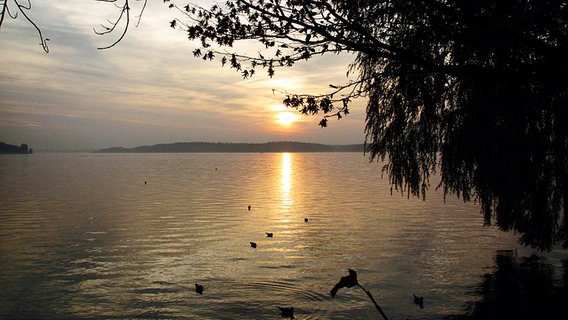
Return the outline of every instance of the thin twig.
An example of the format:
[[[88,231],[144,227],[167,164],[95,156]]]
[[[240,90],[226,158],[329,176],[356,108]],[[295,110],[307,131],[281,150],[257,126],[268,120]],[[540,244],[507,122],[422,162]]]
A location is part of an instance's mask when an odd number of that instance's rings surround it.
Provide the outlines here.
[[[376,308],[385,320],[388,320],[388,318],[381,308],[375,300],[371,293],[367,290],[360,284],[358,283],[357,285],[364,291],[371,300],[375,306]]]

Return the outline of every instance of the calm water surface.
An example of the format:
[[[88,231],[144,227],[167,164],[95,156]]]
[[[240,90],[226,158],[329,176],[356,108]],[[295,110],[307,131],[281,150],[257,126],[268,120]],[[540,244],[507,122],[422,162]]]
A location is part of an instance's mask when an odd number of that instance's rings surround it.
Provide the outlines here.
[[[477,299],[471,292],[484,274],[491,271],[495,250],[517,248],[516,238],[493,227],[484,227],[478,207],[452,198],[445,202],[433,186],[426,201],[390,193],[388,181],[380,177],[380,165],[357,153],[287,154],[41,154],[0,156],[0,318],[61,319],[280,319],[279,306],[293,306],[298,319],[371,319],[380,317],[365,294],[357,289],[341,289],[334,300],[328,292],[350,267],[358,272],[360,281],[373,295],[391,319],[438,319],[463,312],[464,303]],[[413,292],[425,297],[425,309],[419,309],[412,301]],[[194,291],[195,282],[205,285],[203,296]],[[249,246],[250,240],[259,244],[255,250]],[[267,238],[264,232],[273,232],[274,238]]]

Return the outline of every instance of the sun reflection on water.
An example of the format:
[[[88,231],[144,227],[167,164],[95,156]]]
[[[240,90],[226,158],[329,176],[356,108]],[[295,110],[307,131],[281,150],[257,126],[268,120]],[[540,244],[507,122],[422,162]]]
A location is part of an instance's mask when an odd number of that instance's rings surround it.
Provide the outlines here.
[[[282,153],[281,168],[281,207],[284,209],[290,209],[293,203],[293,198],[291,197],[292,179],[292,153]]]

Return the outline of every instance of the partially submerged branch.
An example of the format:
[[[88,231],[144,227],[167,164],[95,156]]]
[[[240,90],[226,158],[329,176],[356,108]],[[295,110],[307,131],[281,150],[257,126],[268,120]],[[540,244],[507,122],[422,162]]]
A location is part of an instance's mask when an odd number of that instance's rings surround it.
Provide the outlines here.
[[[372,302],[378,311],[385,320],[388,320],[388,318],[376,301],[370,292],[363,287],[358,281],[356,271],[352,270],[353,269],[348,269],[349,275],[342,277],[338,283],[331,289],[330,294],[332,295],[332,299],[336,295],[339,289],[344,288],[349,288],[357,286],[365,292]]]
[[[366,290],[361,284],[358,284],[358,285],[367,295],[375,306],[378,311],[385,320],[388,320],[388,318],[376,301],[372,295],[370,291]]]

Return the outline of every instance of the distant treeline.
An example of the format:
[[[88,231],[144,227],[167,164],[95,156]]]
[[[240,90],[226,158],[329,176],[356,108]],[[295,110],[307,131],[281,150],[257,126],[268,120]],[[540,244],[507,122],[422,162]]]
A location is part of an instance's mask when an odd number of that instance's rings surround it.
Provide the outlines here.
[[[0,154],[29,154],[33,153],[33,151],[27,144],[23,144],[19,146],[11,145],[7,144],[3,142],[0,142]]]
[[[243,153],[280,152],[364,152],[364,144],[340,145],[329,145],[312,143],[290,142],[247,143],[227,143],[195,142],[178,142],[180,143],[162,144],[158,144],[150,146],[143,146],[131,148],[115,147],[97,150],[96,153],[230,153],[239,152]]]

